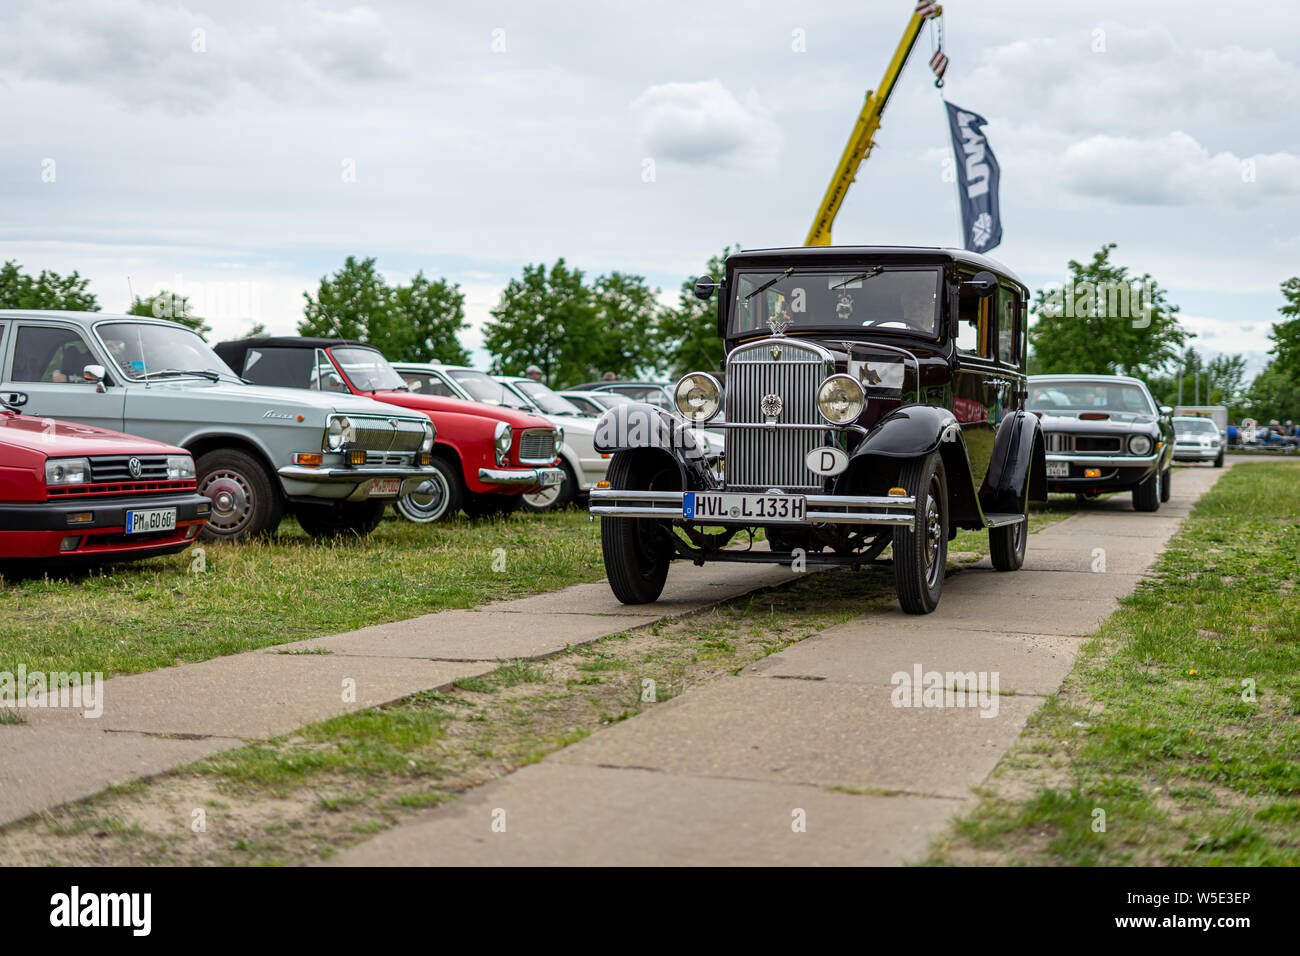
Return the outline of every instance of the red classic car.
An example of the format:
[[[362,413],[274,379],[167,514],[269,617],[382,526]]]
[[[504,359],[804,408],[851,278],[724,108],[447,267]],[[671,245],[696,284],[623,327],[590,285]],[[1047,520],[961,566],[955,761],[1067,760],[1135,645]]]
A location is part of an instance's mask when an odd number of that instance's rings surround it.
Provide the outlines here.
[[[181,448],[108,430],[20,414],[27,397],[21,392],[0,396],[0,561],[66,559],[135,559],[176,552],[188,547],[207,521],[211,502],[197,493],[193,458]]]
[[[561,483],[564,473],[555,465],[562,432],[544,418],[494,405],[413,393],[380,351],[358,342],[339,339],[291,337],[258,337],[217,344],[214,351],[236,372],[254,384],[351,393],[427,414],[434,423],[436,434],[432,460],[434,472],[415,492],[400,496],[393,505],[405,519],[422,523],[437,521],[462,509],[472,516],[502,513],[518,509],[522,495]]]

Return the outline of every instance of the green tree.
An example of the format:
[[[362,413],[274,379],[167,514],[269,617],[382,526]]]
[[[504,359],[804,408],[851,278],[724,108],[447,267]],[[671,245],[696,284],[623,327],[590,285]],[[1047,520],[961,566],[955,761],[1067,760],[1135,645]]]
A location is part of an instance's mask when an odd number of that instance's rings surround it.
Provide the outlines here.
[[[10,260],[0,266],[0,308],[11,309],[90,311],[99,311],[100,307],[94,294],[87,291],[89,279],[82,277],[75,271],[65,276],[46,270],[35,276],[25,274],[17,262]]]
[[[341,269],[332,276],[321,278],[316,294],[305,293],[304,319],[297,325],[300,335],[357,340],[375,347],[391,360],[465,362],[469,358],[456,339],[459,332],[468,327],[464,317],[464,295],[457,284],[449,284],[445,279],[431,280],[419,271],[409,284],[392,287],[377,271],[374,257],[359,259],[349,256]]]
[[[1275,344],[1271,354],[1276,355],[1276,363],[1280,372],[1290,375],[1293,380],[1300,382],[1300,277],[1292,277],[1281,283],[1281,291],[1285,300],[1279,311],[1285,320],[1273,324],[1272,338]]]
[[[1191,336],[1177,321],[1178,307],[1168,302],[1166,293],[1150,275],[1132,276],[1127,268],[1113,263],[1110,255],[1116,244],[1104,244],[1088,263],[1069,261],[1070,278],[1064,290],[1038,290],[1035,305],[1036,322],[1028,332],[1034,352],[1033,367],[1044,373],[1127,374],[1146,378],[1177,361],[1180,349]]]
[[[377,347],[390,358],[418,362],[439,361],[451,364],[467,364],[470,356],[459,344],[458,334],[469,327],[464,314],[464,295],[458,284],[450,284],[444,279],[430,280],[420,271],[407,285],[400,285],[392,290],[391,304],[386,321],[369,329],[366,341]]]
[[[204,319],[193,314],[188,297],[162,290],[156,294],[143,298],[136,296],[125,314],[167,319],[194,329],[200,336],[204,337],[213,330]]]
[[[492,370],[498,373],[521,373],[530,365],[537,365],[542,371],[544,381],[554,386],[569,384],[597,377],[600,362],[608,353],[602,340],[601,307],[592,288],[585,284],[583,271],[569,267],[561,257],[549,270],[542,264],[525,266],[521,276],[510,281],[484,330],[485,348],[494,355]]]
[[[593,377],[609,372],[625,378],[653,375],[659,362],[659,351],[657,345],[657,328],[663,309],[657,298],[659,290],[649,287],[643,277],[615,271],[596,280],[592,290],[597,312],[599,349],[594,358]]]
[[[723,341],[717,335],[717,312],[719,305],[717,296],[706,302],[694,296],[693,287],[698,276],[687,277],[681,286],[677,308],[666,311],[660,318],[658,336],[659,365],[675,376],[692,370],[715,371],[720,369],[724,353]],[[710,258],[702,275],[710,275],[720,282],[724,278],[726,257],[742,248],[737,244],[725,248],[721,253]]]
[[[1251,417],[1260,422],[1266,423],[1275,419],[1279,421],[1300,421],[1300,382],[1275,359],[1258,374],[1247,389],[1241,417]]]

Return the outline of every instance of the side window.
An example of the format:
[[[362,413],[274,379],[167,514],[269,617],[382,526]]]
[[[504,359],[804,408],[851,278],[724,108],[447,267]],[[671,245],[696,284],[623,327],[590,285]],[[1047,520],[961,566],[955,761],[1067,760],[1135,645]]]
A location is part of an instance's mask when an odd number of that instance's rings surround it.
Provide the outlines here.
[[[1003,364],[1019,367],[1020,359],[1017,346],[1019,341],[1017,330],[1017,319],[1019,314],[1020,300],[1018,295],[1005,287],[1000,287],[998,294],[998,317],[997,321],[998,357]]]
[[[407,372],[401,374],[404,380],[413,392],[424,395],[452,398],[456,397],[452,390],[441,380],[433,376]]]
[[[349,393],[350,390],[324,350],[317,349],[316,354],[316,363],[310,387],[315,390],[330,392]]]
[[[304,349],[284,348],[269,348],[265,349],[248,349],[240,375],[251,382],[260,385],[302,388],[311,387],[312,352]]]
[[[17,328],[12,380],[16,382],[84,384],[83,370],[86,365],[97,363],[81,335],[74,330],[56,327],[24,326]]]
[[[956,346],[959,352],[992,359],[992,338],[991,321],[993,304],[997,296],[980,297],[970,292],[962,291],[959,296],[958,316],[959,324]]]

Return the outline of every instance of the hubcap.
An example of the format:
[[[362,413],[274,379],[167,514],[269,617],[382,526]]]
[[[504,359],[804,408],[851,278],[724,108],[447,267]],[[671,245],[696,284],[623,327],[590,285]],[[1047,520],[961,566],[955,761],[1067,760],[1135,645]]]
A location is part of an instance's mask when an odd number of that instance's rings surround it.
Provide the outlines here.
[[[422,481],[415,490],[399,499],[399,508],[406,516],[423,521],[429,521],[441,516],[447,505],[450,493],[445,480],[440,476]]]
[[[552,504],[559,496],[561,486],[557,485],[543,489],[534,493],[528,493],[523,496],[524,501],[533,507],[538,508],[543,508]]]
[[[210,499],[211,503],[209,526],[218,532],[228,534],[237,532],[248,523],[252,510],[252,493],[250,485],[244,476],[232,471],[215,471],[206,476],[198,488],[198,493]]]
[[[925,560],[925,577],[928,585],[932,587],[942,570],[939,566],[939,559],[942,543],[942,517],[933,486],[926,497],[924,518],[925,536],[924,556]]]

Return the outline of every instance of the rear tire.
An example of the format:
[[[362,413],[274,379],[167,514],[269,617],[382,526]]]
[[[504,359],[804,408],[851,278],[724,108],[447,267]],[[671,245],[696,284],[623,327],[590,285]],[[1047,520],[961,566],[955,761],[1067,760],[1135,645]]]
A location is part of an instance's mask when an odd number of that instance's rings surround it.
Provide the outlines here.
[[[1159,469],[1153,469],[1152,473],[1132,490],[1132,496],[1134,509],[1141,512],[1157,512],[1160,506],[1161,496],[1161,473]]]
[[[1220,468],[1224,467],[1225,453],[1221,448],[1217,457],[1214,462],[1214,468]]]
[[[381,521],[386,507],[386,500],[345,502],[317,505],[299,505],[295,511],[295,516],[302,527],[312,538],[323,539],[347,536],[365,537],[375,530]]]
[[[990,529],[989,533],[991,562],[997,571],[1014,571],[1022,568],[1027,549],[1028,525],[1028,514],[1022,520],[1014,524]]]
[[[941,596],[947,559],[948,531],[946,478],[941,457],[936,451],[925,458],[908,461],[900,470],[898,482],[916,501],[914,515],[917,521],[912,527],[894,529],[892,546],[897,596],[903,611],[910,614],[930,614],[937,606]]]
[[[667,532],[657,522],[644,519],[609,517],[601,517],[601,546],[607,577],[615,597],[622,603],[630,605],[652,603],[662,595],[672,556],[663,536]],[[656,490],[654,480],[639,483],[649,484],[650,488],[633,487],[635,457],[630,452],[618,452],[611,462],[607,477],[611,488],[618,490]]]
[[[414,523],[432,523],[452,517],[461,509],[465,491],[459,465],[436,456],[430,461],[435,473],[422,481],[416,491],[399,497],[394,503],[395,511],[403,518]]]
[[[242,542],[253,538],[273,534],[283,516],[283,500],[272,479],[260,462],[248,453],[236,449],[224,448],[208,452],[197,458],[196,471],[198,493],[209,498],[212,503],[209,520],[198,536],[208,541]]]
[[[1171,480],[1172,466],[1168,466],[1163,472],[1160,495],[1160,499],[1161,503],[1170,501],[1171,491]]]
[[[559,467],[564,474],[560,485],[547,488],[535,493],[526,493],[520,497],[522,508],[527,511],[537,513],[564,508],[573,500],[577,487],[577,480],[571,468],[567,462],[562,461]]]

